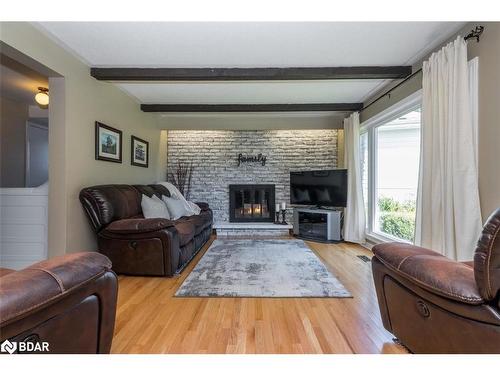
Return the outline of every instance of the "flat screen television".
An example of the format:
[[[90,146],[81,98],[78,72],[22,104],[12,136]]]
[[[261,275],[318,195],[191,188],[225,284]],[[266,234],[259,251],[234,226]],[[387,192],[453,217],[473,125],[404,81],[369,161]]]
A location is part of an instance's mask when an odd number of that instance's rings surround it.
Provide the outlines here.
[[[331,169],[333,170],[310,171],[290,172],[290,203],[296,205],[303,205],[335,207],[346,207],[347,195],[347,169]]]

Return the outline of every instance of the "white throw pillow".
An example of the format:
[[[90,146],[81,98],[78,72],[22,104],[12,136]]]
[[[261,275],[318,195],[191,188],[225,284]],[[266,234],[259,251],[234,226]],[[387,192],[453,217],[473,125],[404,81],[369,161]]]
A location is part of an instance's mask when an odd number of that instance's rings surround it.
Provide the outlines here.
[[[185,206],[183,201],[179,199],[175,199],[164,195],[163,194],[162,199],[166,205],[171,216],[172,220],[176,220],[183,216],[189,216],[192,214],[186,210]]]
[[[160,218],[171,219],[170,215],[166,205],[161,199],[154,195],[150,198],[143,194],[141,201],[141,205],[143,213],[144,218]]]

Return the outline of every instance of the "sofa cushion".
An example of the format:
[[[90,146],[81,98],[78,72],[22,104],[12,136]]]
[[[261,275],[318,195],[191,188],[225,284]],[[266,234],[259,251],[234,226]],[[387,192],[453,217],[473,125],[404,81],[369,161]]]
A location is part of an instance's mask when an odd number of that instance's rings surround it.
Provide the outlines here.
[[[436,252],[423,248],[401,243],[387,243],[374,246],[373,250],[375,257],[383,263],[388,268],[422,288],[449,299],[458,301],[469,304],[476,305],[484,303],[484,300],[479,293],[474,277],[474,271],[470,266],[447,258]]]
[[[140,194],[143,194],[149,197],[151,197],[154,195],[161,199],[162,195],[170,196],[170,195],[169,191],[162,185],[156,184],[152,184],[150,185],[132,185],[135,189],[139,191]]]
[[[209,210],[209,206],[208,203],[204,202],[195,202],[195,203],[199,208],[200,206],[200,208],[202,212],[208,210]]]
[[[202,211],[199,215],[185,216],[177,220],[177,222],[188,222],[194,225],[195,227],[195,235],[197,235],[202,232],[205,228],[209,227],[212,223],[212,217],[210,212],[208,211]]]
[[[166,205],[170,214],[171,218],[174,220],[176,220],[184,216],[185,216],[189,215],[182,200],[171,198],[163,195],[162,199],[163,201]]]
[[[107,232],[119,234],[129,234],[151,232],[157,231],[163,229],[174,226],[174,223],[170,220],[162,218],[153,218],[149,219],[139,218],[135,218],[133,219],[128,219],[118,220],[110,224],[105,228],[104,233]]]
[[[213,218],[212,211],[210,210],[202,210],[199,215],[203,217],[209,224],[211,223]]]
[[[151,198],[143,194],[142,193],[141,205],[144,218],[161,218],[170,219],[171,217],[169,213],[168,209],[165,203],[158,197],[154,194]]]
[[[408,244],[395,242],[387,243],[374,246],[372,250],[377,257],[381,258],[385,263],[389,263],[393,266],[398,268],[399,264],[407,258],[414,255],[422,255],[441,256],[440,254],[434,251],[424,248]]]
[[[182,266],[191,259],[194,253],[195,249],[195,241],[188,242],[185,246],[181,247],[180,252],[179,265]]]
[[[196,220],[195,222],[197,234],[209,227],[212,223],[212,219],[210,215],[209,215],[205,213],[195,216]]]
[[[198,216],[200,219],[202,223],[202,228],[204,229],[208,227],[212,224],[212,216],[210,212],[204,211],[206,212],[203,212],[199,215]]]
[[[191,223],[187,221],[183,220],[179,221],[175,221],[174,225],[178,233],[180,246],[183,246],[192,241],[195,235],[195,226]]]
[[[141,201],[141,196],[137,189],[130,185],[100,185],[82,189],[79,196],[81,202],[88,216],[95,231],[98,232],[107,225],[113,221],[133,217],[142,214]]]

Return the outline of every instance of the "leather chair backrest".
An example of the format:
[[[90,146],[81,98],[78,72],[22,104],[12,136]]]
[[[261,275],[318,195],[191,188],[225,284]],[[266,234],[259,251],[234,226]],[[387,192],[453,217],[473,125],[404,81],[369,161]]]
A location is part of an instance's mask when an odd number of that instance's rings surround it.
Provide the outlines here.
[[[80,191],[80,200],[84,208],[95,231],[98,232],[113,221],[142,215],[141,201],[142,193],[151,198],[153,194],[161,198],[161,195],[170,196],[168,189],[162,185],[158,184],[153,184],[149,185],[102,185],[85,188]]]
[[[169,197],[171,196],[169,190],[164,186],[160,184],[154,184],[150,185],[147,186],[149,186],[154,190],[155,194],[161,198],[162,195]]]
[[[84,208],[95,231],[98,232],[113,221],[142,215],[141,200],[141,193],[131,185],[101,185],[82,189],[80,193],[80,200]]]
[[[167,188],[162,185],[158,184],[151,184],[149,185],[133,185],[139,192],[141,195],[143,194],[149,197],[153,195],[155,195],[160,198],[163,195],[170,197],[170,194]]]
[[[34,264],[22,270],[12,272],[1,278],[0,287],[0,295],[2,302],[0,306],[0,326],[6,322],[31,310],[36,310],[37,306],[47,303],[59,295],[66,294],[74,288],[79,288],[88,281],[111,270],[111,262],[107,257],[96,252],[80,252],[57,257]]]
[[[500,286],[500,208],[498,208],[489,218],[484,226],[475,251],[474,260],[474,273],[476,282],[481,296],[487,301],[492,301],[499,296]]]

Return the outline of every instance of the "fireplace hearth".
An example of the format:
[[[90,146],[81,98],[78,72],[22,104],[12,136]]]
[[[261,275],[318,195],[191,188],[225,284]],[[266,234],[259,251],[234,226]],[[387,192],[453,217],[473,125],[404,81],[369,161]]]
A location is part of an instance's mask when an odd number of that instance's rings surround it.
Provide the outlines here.
[[[229,185],[229,216],[230,222],[273,222],[275,214],[275,185],[255,184],[247,184],[243,185]]]

